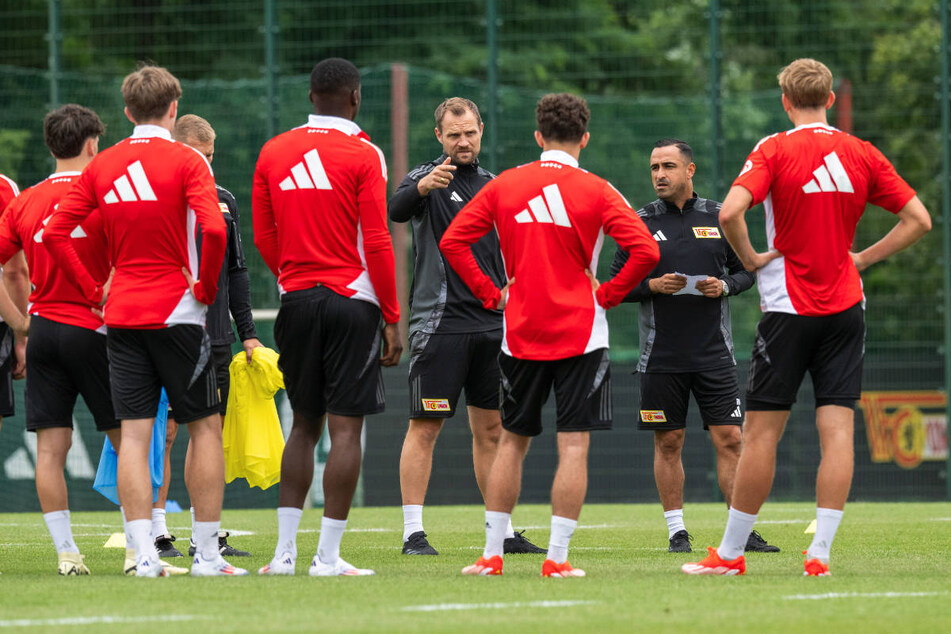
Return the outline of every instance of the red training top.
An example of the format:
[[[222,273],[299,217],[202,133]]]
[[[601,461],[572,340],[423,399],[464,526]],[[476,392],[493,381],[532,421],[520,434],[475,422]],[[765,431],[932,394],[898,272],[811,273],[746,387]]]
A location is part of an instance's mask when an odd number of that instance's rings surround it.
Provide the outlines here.
[[[98,208],[108,244],[108,258],[116,270],[104,309],[105,323],[110,327],[156,329],[178,324],[204,325],[207,305],[213,303],[226,246],[226,226],[219,207],[213,175],[205,157],[189,146],[173,141],[167,129],[152,125],[137,125],[132,136],[101,152],[85,169],[75,185],[61,201],[46,228],[43,240],[52,256],[88,300],[99,304],[104,290],[79,257],[69,234]],[[201,223],[202,245],[200,264],[196,247],[196,223]],[[181,268],[198,279],[193,297]]]
[[[43,241],[44,229],[60,200],[79,178],[80,172],[58,172],[22,193],[8,208],[0,220],[0,262],[5,263],[22,248],[27,260],[33,289],[30,298],[29,314],[38,315],[54,321],[105,333],[103,321],[91,311],[99,306],[83,296],[55,265]],[[106,242],[99,213],[94,212],[70,233],[70,238],[74,248],[94,279],[100,284],[106,281],[109,270]]]
[[[16,183],[11,179],[0,173],[0,212],[1,214],[8,204],[20,193]]]
[[[850,257],[856,225],[869,202],[894,213],[900,211],[916,194],[899,175],[882,153],[871,144],[825,124],[814,123],[766,137],[757,144],[733,184],[746,188],[753,196],[752,205],[764,203],[768,244],[783,255],[756,272],[762,311],[818,316],[840,313],[864,299],[860,276]]]
[[[256,165],[253,187],[253,221],[255,244],[269,268],[277,276],[280,293],[311,288],[322,285],[342,296],[369,302],[380,307],[386,323],[398,323],[400,314],[396,292],[393,248],[386,221],[386,163],[382,153],[354,122],[338,117],[311,115],[307,124],[276,136],[263,147]]]
[[[488,309],[497,307],[501,291],[478,266],[470,247],[493,227],[497,230],[507,276],[512,282],[504,310],[503,352],[518,359],[553,360],[568,358],[608,347],[608,328],[605,309],[615,306],[656,266],[660,250],[644,224],[620,193],[607,181],[579,168],[576,159],[563,151],[545,151],[540,160],[506,171],[489,183],[459,213],[444,234],[440,246],[449,263]],[[605,231],[631,256],[617,276],[604,283],[594,293],[587,273],[596,271]]]

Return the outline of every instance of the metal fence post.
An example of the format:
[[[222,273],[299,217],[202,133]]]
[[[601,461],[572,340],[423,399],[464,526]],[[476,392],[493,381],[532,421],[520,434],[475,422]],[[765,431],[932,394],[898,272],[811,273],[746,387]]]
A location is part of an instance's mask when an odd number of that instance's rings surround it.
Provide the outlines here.
[[[279,106],[277,81],[278,75],[278,69],[276,55],[276,44],[278,29],[276,21],[276,5],[278,0],[265,0],[265,23],[264,28],[265,42],[265,65],[264,72],[266,76],[267,95],[266,118],[267,137],[271,138],[278,133],[279,117]]]
[[[711,111],[712,151],[713,199],[722,200],[721,178],[720,171],[722,155],[721,118],[721,92],[720,59],[721,55],[719,38],[720,22],[720,7],[719,0],[711,0],[709,10],[710,64],[710,91]]]
[[[949,104],[949,53],[951,53],[951,39],[949,39],[949,0],[941,0],[940,6],[942,35],[941,46],[941,80],[940,101],[942,140],[942,229],[943,302],[944,342],[943,346],[944,368],[944,390],[946,399],[945,412],[947,425],[951,393],[951,270],[947,259],[951,253],[951,148],[949,148],[949,134],[951,134],[951,104]],[[949,452],[945,474],[947,499],[951,500],[951,425],[947,426]]]
[[[488,169],[493,172],[497,172],[500,161],[500,153],[498,143],[498,130],[500,123],[500,116],[498,98],[498,31],[497,0],[488,0],[487,4],[486,17],[488,60],[487,76],[489,125],[488,138]]]
[[[59,18],[60,0],[48,0],[48,63],[50,99],[50,110],[59,106],[59,90],[58,81],[60,72],[61,60],[60,42],[62,37],[60,30]]]

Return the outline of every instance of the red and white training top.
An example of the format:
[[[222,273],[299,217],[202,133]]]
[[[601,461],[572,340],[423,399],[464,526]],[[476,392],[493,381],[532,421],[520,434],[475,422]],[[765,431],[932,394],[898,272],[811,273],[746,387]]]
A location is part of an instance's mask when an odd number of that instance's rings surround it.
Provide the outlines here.
[[[45,180],[26,190],[10,204],[0,220],[0,262],[6,262],[22,248],[29,266],[30,278],[33,288],[30,298],[29,315],[38,315],[51,320],[104,333],[105,328],[102,320],[91,311],[99,306],[88,300],[56,266],[44,243],[44,228],[61,199],[79,178],[81,172],[56,172]],[[99,212],[94,212],[70,233],[70,238],[77,253],[93,278],[100,284],[107,280],[109,269],[106,241]]]
[[[783,255],[756,272],[762,311],[818,316],[840,313],[864,299],[860,276],[850,257],[856,225],[869,202],[894,213],[899,211],[916,195],[880,151],[871,144],[825,124],[817,123],[802,126],[764,138],[755,147],[733,184],[744,187],[753,195],[752,205],[762,202],[765,210],[768,245]]]
[[[2,213],[10,202],[19,195],[20,191],[17,185],[13,180],[2,174],[0,174],[0,213]]]
[[[386,217],[386,164],[382,152],[354,122],[338,117],[310,115],[308,123],[274,137],[262,149],[256,165],[252,194],[254,241],[266,264],[277,277],[281,293],[311,288],[322,285],[342,296],[369,302],[380,307],[386,323],[398,323],[400,312],[396,293],[394,255]]]
[[[137,125],[131,136],[97,155],[63,199],[47,225],[43,237],[49,253],[88,300],[98,304],[102,298],[101,281],[95,279],[80,258],[70,236],[74,229],[99,209],[108,247],[108,259],[116,270],[104,309],[105,323],[112,328],[158,329],[178,324],[204,325],[207,305],[213,303],[226,246],[226,226],[220,210],[212,172],[204,156],[189,146],[173,141],[167,129],[152,125]],[[199,280],[193,296],[181,268]],[[202,243],[200,263],[196,247],[196,223],[201,223]]]
[[[500,290],[478,266],[470,247],[494,227],[498,234],[507,277],[512,280],[504,312],[503,353],[522,360],[555,360],[578,356],[608,346],[608,326],[604,309],[615,306],[657,265],[659,250],[648,229],[619,192],[609,182],[578,167],[578,162],[566,152],[551,150],[542,153],[540,160],[506,171],[483,187],[453,220],[439,244],[446,259],[487,308],[494,309],[500,300]],[[596,272],[605,231],[631,256],[618,275],[601,285],[594,293],[586,271]]]

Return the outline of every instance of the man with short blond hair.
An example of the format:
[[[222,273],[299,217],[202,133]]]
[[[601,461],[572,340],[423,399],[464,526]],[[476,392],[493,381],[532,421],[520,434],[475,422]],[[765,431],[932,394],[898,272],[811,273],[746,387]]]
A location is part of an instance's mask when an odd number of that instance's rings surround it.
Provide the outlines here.
[[[435,111],[435,135],[444,150],[437,159],[418,165],[405,177],[388,203],[389,218],[395,222],[411,222],[414,239],[414,278],[411,295],[409,384],[411,397],[410,419],[400,458],[400,478],[404,520],[403,555],[437,555],[423,528],[422,513],[432,467],[433,450],[445,419],[454,417],[461,392],[465,389],[468,420],[472,435],[473,466],[479,491],[484,494],[489,472],[497,451],[501,426],[498,397],[500,378],[497,359],[502,339],[502,311],[486,309],[449,265],[437,246],[451,220],[495,176],[478,164],[483,125],[477,105],[467,98],[453,97],[440,102]],[[501,287],[505,279],[497,233],[491,232],[474,245],[474,253],[482,269]],[[508,523],[504,545],[506,553],[544,553]]]
[[[747,270],[756,271],[763,315],[758,326],[749,371],[743,450],[738,464],[727,525],[719,547],[710,549],[702,561],[681,566],[686,574],[745,575],[743,548],[771,488],[775,471],[776,449],[805,373],[810,372],[814,388],[817,426],[822,454],[817,476],[816,532],[803,563],[805,576],[828,576],[830,551],[850,489],[854,459],[853,434],[855,401],[860,397],[865,334],[864,311],[865,300],[860,271],[916,243],[932,226],[927,209],[882,153],[872,145],[828,125],[825,112],[833,105],[832,74],[824,64],[812,59],[797,59],[779,72],[783,107],[795,128],[762,139],[752,151],[723,204],[719,220],[729,242]],[[898,222],[888,234],[862,251],[852,252],[855,229],[869,202],[898,215]],[[769,252],[757,253],[751,244],[745,219],[747,209],[760,202],[764,204]]]
[[[207,161],[196,150],[171,140],[181,89],[177,80],[166,69],[145,66],[127,76],[122,84],[126,115],[135,125],[132,136],[97,155],[62,201],[45,229],[44,240],[55,260],[89,301],[105,306],[112,395],[117,417],[122,420],[122,446],[118,460],[118,492],[127,520],[126,532],[135,549],[137,577],[165,576],[151,537],[151,494],[148,459],[153,424],[163,386],[179,422],[188,424],[192,450],[186,459],[185,480],[196,514],[194,530],[198,547],[191,569],[192,576],[246,575],[247,571],[231,566],[218,553],[218,534],[224,485],[224,463],[218,393],[210,360],[210,341],[204,327],[207,308],[214,301],[226,244],[226,227],[217,202],[213,174]],[[72,231],[97,209],[102,218],[114,275],[104,282],[92,276],[69,238]],[[195,224],[200,222],[203,247],[200,261],[196,254]]]
[[[218,280],[218,293],[214,302],[209,308],[206,325],[211,341],[212,358],[220,399],[220,413],[223,418],[226,413],[230,382],[231,345],[236,339],[230,322],[233,316],[249,364],[253,349],[263,346],[257,338],[252,315],[249,278],[240,233],[237,202],[230,192],[216,183],[219,206],[227,226],[227,244],[224,262]],[[174,545],[175,537],[170,534],[167,526],[165,508],[170,480],[170,450],[177,434],[177,424],[171,416],[168,421],[166,440],[165,479],[152,510],[152,536],[160,557],[181,557],[181,553]],[[172,132],[174,139],[199,151],[210,163],[214,158],[216,133],[208,121],[198,115],[186,114],[179,117]],[[219,551],[222,556],[250,556],[249,552],[236,549],[227,542],[228,531],[219,531]],[[195,555],[196,545],[192,538],[188,551],[191,556]],[[194,524],[194,506],[191,511]]]

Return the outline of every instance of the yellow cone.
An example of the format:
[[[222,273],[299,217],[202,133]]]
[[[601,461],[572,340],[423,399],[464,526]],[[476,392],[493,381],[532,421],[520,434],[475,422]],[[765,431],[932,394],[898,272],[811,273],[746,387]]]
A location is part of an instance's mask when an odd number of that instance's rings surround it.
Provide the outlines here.
[[[126,549],[126,541],[124,533],[113,533],[105,543],[103,548],[119,548]]]
[[[804,534],[815,534],[816,532],[817,524],[817,520],[813,519],[809,525],[807,527],[804,532]]]

